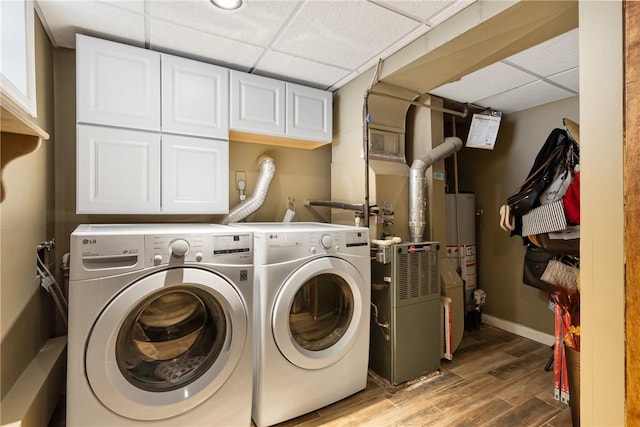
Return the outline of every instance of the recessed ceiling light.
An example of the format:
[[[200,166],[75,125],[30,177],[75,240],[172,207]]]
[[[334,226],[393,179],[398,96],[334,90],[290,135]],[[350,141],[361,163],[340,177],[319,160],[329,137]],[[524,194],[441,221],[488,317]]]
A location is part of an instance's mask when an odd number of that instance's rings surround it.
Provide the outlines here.
[[[216,6],[223,9],[228,10],[233,10],[237,9],[241,7],[243,3],[243,0],[211,0],[212,3]]]

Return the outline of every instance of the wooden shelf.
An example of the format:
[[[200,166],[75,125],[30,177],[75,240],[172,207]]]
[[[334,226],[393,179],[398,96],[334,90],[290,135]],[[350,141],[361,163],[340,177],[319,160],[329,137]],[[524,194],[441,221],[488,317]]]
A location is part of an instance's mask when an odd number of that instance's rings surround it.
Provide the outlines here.
[[[5,93],[0,91],[0,104],[1,108],[0,115],[0,131],[3,133],[7,133],[32,136],[45,140],[49,139],[48,133],[35,123],[32,117],[27,114],[10,99]]]
[[[33,118],[16,105],[3,91],[0,91],[0,141],[1,145],[0,168],[0,202],[4,201],[6,195],[6,191],[2,182],[1,177],[7,164],[16,158],[30,153],[34,151],[38,148],[41,141],[49,139],[49,134],[34,122]]]

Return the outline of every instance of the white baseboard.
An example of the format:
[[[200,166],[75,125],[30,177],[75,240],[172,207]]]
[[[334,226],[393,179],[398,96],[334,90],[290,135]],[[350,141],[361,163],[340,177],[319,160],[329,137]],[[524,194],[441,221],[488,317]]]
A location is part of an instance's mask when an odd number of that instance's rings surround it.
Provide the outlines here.
[[[512,322],[488,315],[482,313],[481,318],[483,323],[515,334],[527,338],[545,345],[552,346],[555,341],[555,337],[552,335],[538,331],[528,327]]]

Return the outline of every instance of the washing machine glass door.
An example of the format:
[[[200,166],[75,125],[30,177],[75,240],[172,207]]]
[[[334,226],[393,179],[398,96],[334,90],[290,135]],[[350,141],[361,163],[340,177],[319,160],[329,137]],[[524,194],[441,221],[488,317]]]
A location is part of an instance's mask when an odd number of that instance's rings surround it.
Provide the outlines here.
[[[306,369],[320,369],[331,365],[342,358],[351,348],[367,325],[363,313],[363,299],[364,280],[355,267],[345,260],[335,257],[323,257],[310,261],[296,270],[281,287],[273,305],[272,328],[275,341],[282,354],[293,364]]]
[[[157,420],[181,414],[198,405],[215,393],[225,382],[236,366],[247,341],[248,327],[248,310],[243,300],[233,285],[217,274],[196,268],[176,268],[155,273],[132,283],[108,303],[93,326],[86,348],[85,361],[88,380],[97,398],[109,409],[125,417],[138,420]]]

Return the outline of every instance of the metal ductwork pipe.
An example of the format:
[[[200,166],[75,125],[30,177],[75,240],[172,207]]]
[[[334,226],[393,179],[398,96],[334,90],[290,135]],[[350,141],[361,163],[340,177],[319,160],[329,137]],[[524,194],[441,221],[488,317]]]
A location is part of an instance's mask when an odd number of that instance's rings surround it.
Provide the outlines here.
[[[275,163],[273,159],[267,156],[262,156],[257,160],[260,167],[260,174],[253,195],[231,209],[228,215],[225,216],[222,220],[222,224],[226,224],[238,222],[254,212],[261,207],[265,199],[272,179],[275,173]]]
[[[462,148],[463,144],[461,139],[457,137],[446,137],[444,142],[435,148],[430,152],[414,160],[410,169],[409,184],[409,229],[411,242],[419,242],[423,241],[424,232],[426,224],[427,200],[426,199],[426,171],[435,163],[449,156]]]
[[[329,201],[315,200],[309,200],[305,202],[305,206],[317,206],[328,207],[346,210],[360,211],[361,213],[364,209],[364,205],[360,204],[354,204],[342,202]]]

